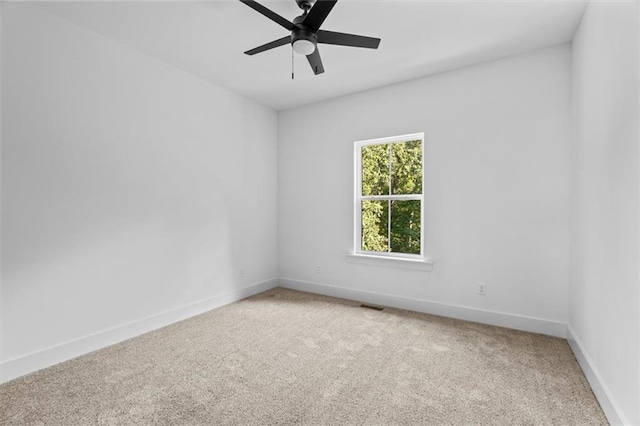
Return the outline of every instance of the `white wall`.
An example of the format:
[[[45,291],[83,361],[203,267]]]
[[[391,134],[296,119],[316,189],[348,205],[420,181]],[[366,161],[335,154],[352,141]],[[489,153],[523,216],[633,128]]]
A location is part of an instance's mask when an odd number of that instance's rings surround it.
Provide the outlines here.
[[[9,2],[4,8],[3,49],[2,210],[3,346],[4,379],[168,322],[246,294],[238,290],[277,277],[276,243],[277,149],[277,117],[273,111],[117,43],[71,24],[30,5]],[[104,341],[92,336],[108,330]],[[111,329],[125,325],[125,332],[119,334]],[[146,318],[171,311],[159,320]],[[70,349],[61,355],[59,344]]]
[[[639,362],[639,288],[638,167],[638,41],[639,35],[637,2],[594,2],[589,5],[573,43],[573,87],[574,137],[572,146],[571,259],[571,276],[569,312],[570,340],[610,421],[640,425]]]
[[[3,45],[2,41],[4,8],[4,2],[0,2],[0,189],[1,187],[1,171],[2,167],[1,163],[2,131],[2,83],[2,67]],[[3,372],[2,356],[3,348],[3,335],[2,331],[3,325],[3,295],[2,272],[2,263],[0,260],[0,383],[2,382]],[[2,229],[0,225],[0,258],[1,260],[2,243],[1,245],[2,237]],[[2,209],[2,201],[0,195],[0,221],[1,223]]]
[[[497,61],[290,110],[279,113],[279,271],[285,285],[343,296],[372,299],[372,292],[378,302],[391,303],[563,336],[567,317],[569,266],[570,46],[566,44]],[[348,263],[345,254],[353,250],[353,141],[425,131],[426,145],[426,253],[434,262],[433,272],[427,272]],[[487,283],[487,296],[477,296],[478,281]],[[321,274],[316,273],[316,264],[321,264]],[[500,317],[491,313],[515,314]],[[442,305],[472,308],[465,310]]]

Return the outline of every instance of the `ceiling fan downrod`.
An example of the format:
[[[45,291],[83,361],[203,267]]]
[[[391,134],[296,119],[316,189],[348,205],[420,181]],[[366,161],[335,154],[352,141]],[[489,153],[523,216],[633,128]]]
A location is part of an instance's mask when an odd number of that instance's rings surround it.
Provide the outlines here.
[[[299,8],[303,10],[305,15],[307,14],[316,1],[317,0],[296,0],[296,2]]]

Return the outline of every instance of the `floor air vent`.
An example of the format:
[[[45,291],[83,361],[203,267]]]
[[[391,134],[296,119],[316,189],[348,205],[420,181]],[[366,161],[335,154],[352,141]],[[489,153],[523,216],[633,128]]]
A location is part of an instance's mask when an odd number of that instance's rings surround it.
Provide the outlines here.
[[[367,304],[361,304],[360,307],[361,307],[374,310],[381,311],[385,308],[384,307],[371,305]]]

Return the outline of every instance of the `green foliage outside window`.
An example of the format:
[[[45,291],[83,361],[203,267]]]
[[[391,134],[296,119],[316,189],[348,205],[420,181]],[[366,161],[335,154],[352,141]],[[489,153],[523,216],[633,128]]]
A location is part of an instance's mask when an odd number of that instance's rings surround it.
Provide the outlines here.
[[[363,146],[361,150],[362,196],[417,195],[422,194],[422,140]],[[362,232],[362,251],[420,254],[421,200],[362,200],[361,216]]]

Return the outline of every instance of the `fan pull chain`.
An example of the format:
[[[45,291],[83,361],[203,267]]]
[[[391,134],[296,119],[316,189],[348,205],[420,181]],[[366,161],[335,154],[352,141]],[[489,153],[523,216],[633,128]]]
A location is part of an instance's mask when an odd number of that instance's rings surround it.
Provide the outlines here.
[[[294,79],[294,54],[293,45],[291,51],[292,55],[291,57],[292,61],[291,63],[292,65],[292,70],[291,77],[293,81]]]

